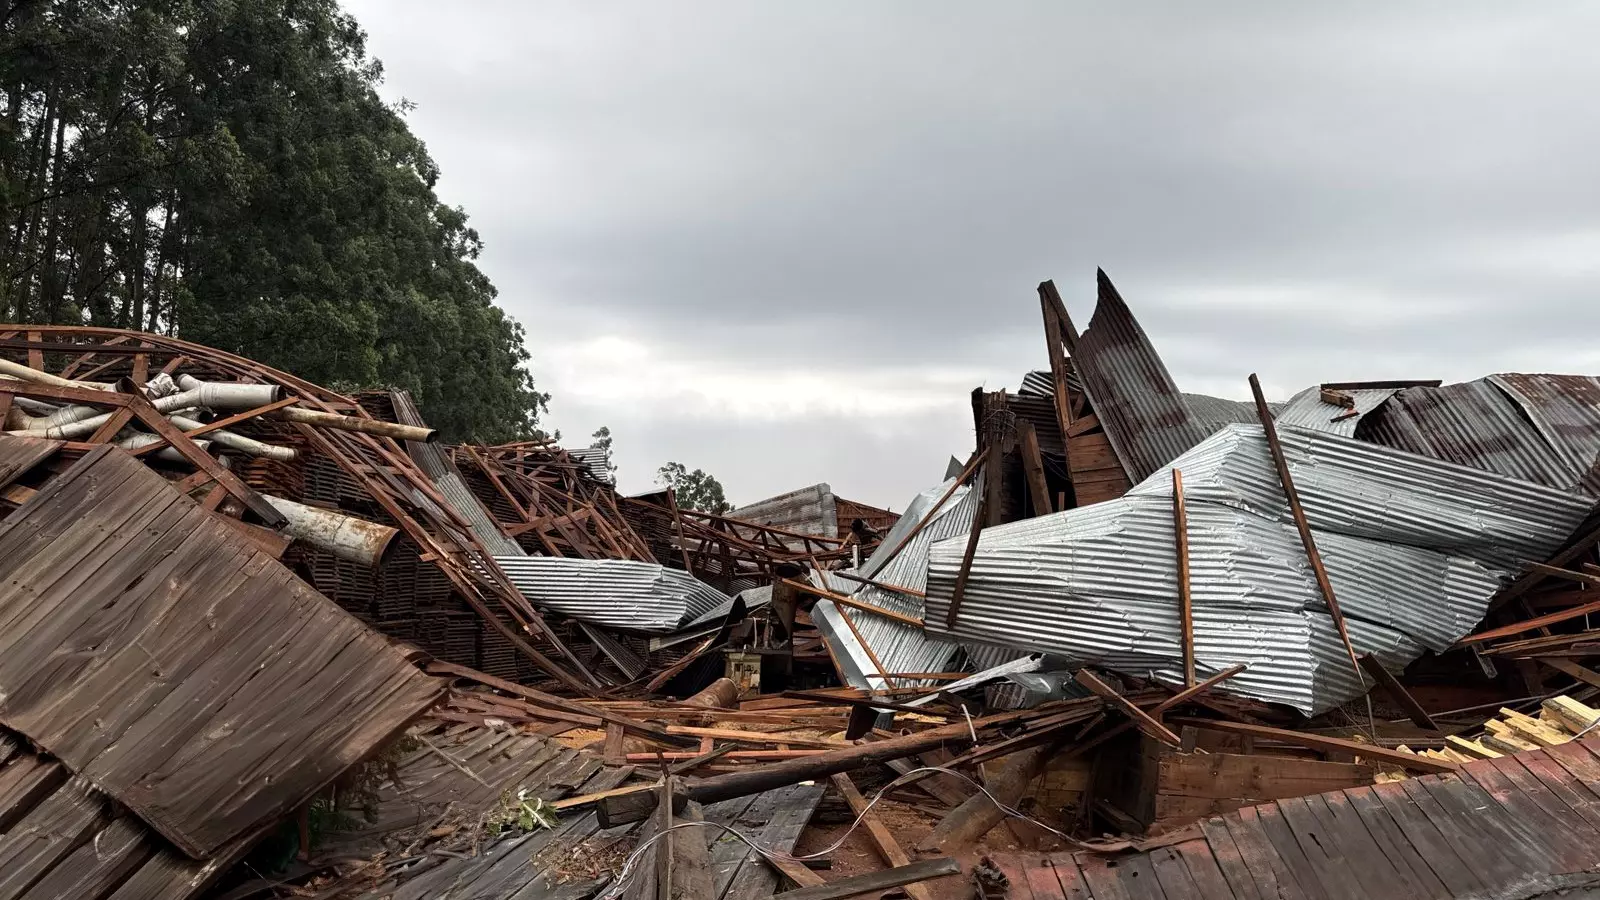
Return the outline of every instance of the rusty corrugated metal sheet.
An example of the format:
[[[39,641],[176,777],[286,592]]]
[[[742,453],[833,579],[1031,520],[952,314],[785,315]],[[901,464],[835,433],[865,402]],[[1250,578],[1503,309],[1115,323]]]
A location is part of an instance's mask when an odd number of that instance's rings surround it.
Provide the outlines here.
[[[1486,379],[1437,387],[1413,387],[1399,391],[1385,403],[1361,419],[1354,435],[1359,439],[1560,489],[1571,489],[1582,480],[1569,454],[1558,451],[1543,438],[1508,394]]]
[[[1131,481],[1136,483],[1207,437],[1209,431],[1192,412],[1152,344],[1104,271],[1097,271],[1098,303],[1087,329],[1079,339],[1073,353],[1074,366],[1083,381],[1088,398],[1118,458]]]
[[[1591,495],[1600,496],[1600,379],[1593,376],[1542,374],[1508,374],[1491,375],[1488,380],[1507,392],[1516,400],[1539,434],[1572,465],[1576,485]]]
[[[217,517],[173,489],[170,483],[122,451],[105,445],[90,452],[0,524],[0,724],[20,732],[130,810],[191,857],[206,858],[285,815],[397,732],[439,698],[439,683],[419,672],[396,648],[327,600]]]

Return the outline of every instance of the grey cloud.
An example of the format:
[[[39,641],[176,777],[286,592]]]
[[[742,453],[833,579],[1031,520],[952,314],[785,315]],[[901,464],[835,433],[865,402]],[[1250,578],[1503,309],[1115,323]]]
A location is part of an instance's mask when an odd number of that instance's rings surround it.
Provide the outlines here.
[[[530,333],[536,367],[558,345],[611,333],[650,343],[671,353],[799,371],[823,368],[861,382],[923,366],[972,372],[973,382],[1005,387],[1044,361],[1033,285],[1055,277],[1080,325],[1088,323],[1096,264],[1109,270],[1186,389],[1240,394],[1252,369],[1283,395],[1321,378],[1472,377],[1491,371],[1595,368],[1581,335],[1600,325],[1599,269],[1504,265],[1492,251],[1600,229],[1600,183],[1587,175],[1600,148],[1600,121],[1587,114],[1600,62],[1591,50],[1600,8],[1584,3],[1263,4],[873,3],[425,3],[420,0],[362,0],[351,5],[387,68],[389,93],[418,102],[412,121],[443,167],[442,195],[466,207],[489,245],[482,262]],[[950,394],[951,416],[899,421],[700,419],[590,402],[582,384],[541,378],[569,435],[609,423],[627,448],[625,415],[653,417],[628,450],[655,464],[672,457],[722,474],[736,496],[828,479],[865,501],[896,505],[937,475],[947,454],[971,448],[964,393]],[[831,433],[842,445],[877,427],[921,437],[835,452],[811,436]]]

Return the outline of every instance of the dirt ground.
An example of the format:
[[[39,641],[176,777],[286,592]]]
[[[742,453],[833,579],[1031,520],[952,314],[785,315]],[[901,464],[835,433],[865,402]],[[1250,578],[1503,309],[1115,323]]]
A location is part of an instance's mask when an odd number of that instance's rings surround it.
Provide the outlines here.
[[[975,895],[969,872],[986,853],[1030,849],[1041,850],[1060,849],[1061,845],[1049,834],[1029,824],[1014,820],[994,828],[979,843],[943,854],[956,858],[962,865],[963,873],[925,882],[935,900],[970,900]],[[871,812],[896,839],[912,860],[931,858],[941,854],[916,852],[916,845],[930,833],[937,822],[932,816],[903,803],[884,799]],[[864,827],[850,834],[832,854],[832,867],[818,873],[829,881],[883,869],[889,865],[879,856]],[[803,833],[793,852],[797,855],[816,853],[838,841],[848,828],[846,824],[828,825],[814,824]]]

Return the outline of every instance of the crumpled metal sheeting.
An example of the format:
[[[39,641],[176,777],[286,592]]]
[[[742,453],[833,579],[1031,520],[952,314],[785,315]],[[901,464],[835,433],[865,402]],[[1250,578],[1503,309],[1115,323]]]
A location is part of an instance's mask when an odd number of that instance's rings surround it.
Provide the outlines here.
[[[1098,300],[1095,312],[1073,351],[1073,362],[1093,408],[1121,464],[1132,482],[1137,482],[1203,440],[1209,432],[1192,413],[1158,353],[1105,273],[1098,272]]]
[[[1345,415],[1352,411],[1342,406],[1324,403],[1321,399],[1321,388],[1316,384],[1297,394],[1275,412],[1274,419],[1279,426],[1294,426],[1311,430],[1354,437],[1357,425],[1364,416],[1381,406],[1397,392],[1396,388],[1341,389],[1340,392],[1352,398],[1355,404],[1354,415]],[[1242,422],[1259,420],[1252,408],[1250,418],[1236,420]]]
[[[1588,500],[1486,473],[1437,463],[1332,435],[1284,428],[1284,444],[1357,652],[1371,652],[1396,669],[1427,648],[1442,650],[1476,624],[1506,571],[1494,563],[1516,553],[1544,557],[1582,520]],[[1034,649],[1137,674],[1176,675],[1181,657],[1170,475],[1160,471],[1122,499],[984,530],[952,637]],[[1244,661],[1253,667],[1225,689],[1313,713],[1336,705],[1363,691],[1324,606],[1259,428],[1235,424],[1174,462],[1185,472],[1197,659],[1206,672]],[[927,629],[941,633],[965,543],[951,540],[934,546],[929,563]]]
[[[1183,393],[1182,397],[1195,421],[1199,423],[1203,434],[1209,434],[1228,424],[1258,422],[1258,416],[1253,402],[1233,400],[1206,395]],[[1269,410],[1274,408],[1275,404],[1269,404]]]
[[[1278,435],[1309,523],[1316,530],[1450,552],[1503,568],[1550,556],[1583,520],[1593,500],[1469,466],[1451,464],[1352,439],[1285,426]],[[1260,426],[1236,425],[1221,430],[1172,465],[1131,489],[1128,496],[1171,497],[1171,467],[1182,469],[1187,500],[1228,504],[1269,518],[1288,521],[1289,508]]]
[[[1570,456],[1556,451],[1530,423],[1521,409],[1508,394],[1485,379],[1437,387],[1412,387],[1398,392],[1380,408],[1362,419],[1355,436],[1362,440],[1559,489],[1570,489],[1581,482],[1588,468],[1578,469]]]
[[[926,583],[928,551],[936,541],[967,534],[976,513],[983,475],[982,471],[970,484],[956,488],[954,494],[935,512],[933,520],[907,543],[905,539],[949,490],[954,479],[919,494],[859,572],[879,582],[922,591]],[[863,611],[849,611],[850,620],[890,672],[923,672],[946,671],[960,648],[956,643],[935,639],[920,629]],[[811,614],[837,658],[848,658],[859,670],[858,674],[846,671],[847,680],[856,687],[881,688],[885,683],[833,603],[819,600]],[[923,604],[920,598],[854,582],[850,592],[860,601],[911,616],[923,616]]]
[[[636,632],[671,633],[732,599],[686,573],[651,563],[610,559],[589,560],[546,557],[501,556],[494,558],[521,593],[536,606],[601,626]]]
[[[1555,451],[1569,459],[1577,479],[1573,484],[1592,496],[1600,496],[1600,378],[1588,376],[1542,374],[1498,374],[1486,379],[1511,395],[1527,415],[1537,431]]]

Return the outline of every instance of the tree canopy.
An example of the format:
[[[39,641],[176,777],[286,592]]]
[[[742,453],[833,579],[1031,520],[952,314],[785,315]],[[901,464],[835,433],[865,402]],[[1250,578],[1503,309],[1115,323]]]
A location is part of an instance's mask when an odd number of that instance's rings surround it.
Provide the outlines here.
[[[720,515],[728,512],[733,507],[726,499],[723,487],[717,479],[700,469],[690,471],[680,462],[669,462],[658,470],[656,480],[658,484],[673,490],[676,501],[683,508]]]
[[[378,97],[381,64],[366,55],[364,32],[330,0],[0,0],[0,321],[100,325],[163,332],[242,354],[331,387],[397,386],[411,389],[430,422],[452,439],[493,442],[531,435],[548,398],[532,385],[522,328],[492,303],[497,291],[475,263],[483,244],[462,210],[442,204],[433,191],[440,171],[398,110]]]

